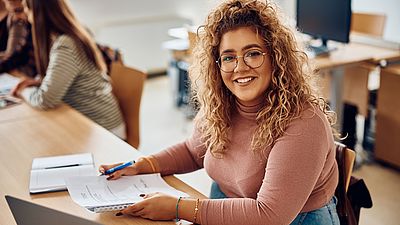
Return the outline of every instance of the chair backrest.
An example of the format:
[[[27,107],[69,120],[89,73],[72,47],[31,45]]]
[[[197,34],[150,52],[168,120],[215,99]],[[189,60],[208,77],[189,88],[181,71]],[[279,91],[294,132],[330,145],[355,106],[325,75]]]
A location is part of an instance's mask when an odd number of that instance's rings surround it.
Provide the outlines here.
[[[188,32],[189,45],[188,54],[192,54],[192,53],[197,41],[197,34],[195,32],[189,31]]]
[[[137,149],[139,145],[140,141],[140,131],[139,127],[140,115],[140,108],[141,98],[145,80],[147,76],[144,72],[125,66],[119,63],[113,63],[111,67],[111,72],[110,72],[114,94],[118,101],[125,121],[127,138],[126,141],[135,148]]]
[[[339,199],[336,207],[339,218],[341,224],[350,225],[358,224],[358,223],[353,210],[351,204],[347,195],[347,191],[349,186],[351,175],[355,158],[355,153],[353,150],[349,149],[344,145],[340,143],[336,142],[336,160],[338,164],[339,174],[339,180],[338,185],[335,192],[335,196]]]
[[[346,146],[340,143],[337,142],[335,143],[336,147],[336,159],[338,163],[339,171],[339,176],[343,176],[344,178],[345,191],[347,192],[350,182],[350,180],[356,155],[355,151],[346,147]],[[344,166],[340,165],[343,163],[344,160]]]
[[[359,13],[353,12],[352,15],[351,30],[352,32],[356,32],[362,34],[370,35],[374,36],[381,37],[383,36],[386,19],[386,16],[383,14],[375,14]]]

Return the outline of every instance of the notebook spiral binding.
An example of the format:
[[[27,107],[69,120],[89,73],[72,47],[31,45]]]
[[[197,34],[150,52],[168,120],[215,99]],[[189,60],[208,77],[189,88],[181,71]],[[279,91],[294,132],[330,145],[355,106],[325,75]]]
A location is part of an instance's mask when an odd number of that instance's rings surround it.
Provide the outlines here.
[[[133,204],[126,203],[128,204],[120,204],[116,205],[102,206],[90,208],[87,209],[91,211],[93,212],[98,213],[113,211],[117,211],[122,210],[128,207]]]

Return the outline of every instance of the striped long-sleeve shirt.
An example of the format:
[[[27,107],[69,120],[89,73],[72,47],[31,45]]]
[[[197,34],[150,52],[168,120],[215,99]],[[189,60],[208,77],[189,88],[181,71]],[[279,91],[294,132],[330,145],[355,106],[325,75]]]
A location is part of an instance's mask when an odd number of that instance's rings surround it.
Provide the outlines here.
[[[105,72],[101,72],[86,56],[82,48],[79,44],[70,37],[66,35],[60,35],[54,42],[50,51],[49,62],[45,77],[39,87],[29,87],[24,89],[21,94],[23,98],[26,102],[34,107],[44,109],[53,108],[63,103],[66,103],[105,128],[110,130],[119,126],[123,123],[122,115],[119,108],[117,100],[112,93],[112,89],[109,78]]]

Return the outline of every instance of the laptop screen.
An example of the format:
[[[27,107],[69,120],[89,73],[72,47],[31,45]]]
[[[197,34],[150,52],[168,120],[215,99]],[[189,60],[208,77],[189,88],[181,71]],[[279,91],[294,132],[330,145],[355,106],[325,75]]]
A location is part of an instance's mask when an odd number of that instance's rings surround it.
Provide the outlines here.
[[[62,225],[72,225],[70,224],[79,225],[101,225],[101,224],[72,215],[46,207],[30,202],[10,196],[6,195],[5,197],[8,204],[11,210],[15,220],[18,225],[55,225],[53,224]]]

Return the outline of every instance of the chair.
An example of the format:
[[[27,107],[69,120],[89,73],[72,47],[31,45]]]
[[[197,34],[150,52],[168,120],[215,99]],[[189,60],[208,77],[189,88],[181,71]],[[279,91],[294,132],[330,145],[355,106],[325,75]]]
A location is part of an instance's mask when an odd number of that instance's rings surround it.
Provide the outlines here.
[[[197,33],[196,33],[192,31],[188,31],[189,46],[188,53],[189,54],[191,55],[195,46],[197,42]]]
[[[346,146],[340,143],[337,142],[335,143],[336,147],[336,159],[338,164],[339,170],[339,180],[340,178],[339,185],[341,180],[345,186],[345,192],[347,192],[350,182],[350,180],[356,155],[355,151],[346,147]],[[344,161],[344,165],[342,165],[343,163]]]
[[[386,21],[386,15],[382,14],[376,14],[362,13],[352,12],[351,32],[355,32],[360,34],[374,36],[378,37],[382,37],[384,32],[384,29]]]
[[[344,145],[340,143],[336,142],[335,144],[336,148],[336,159],[338,166],[339,174],[339,178],[338,185],[335,192],[335,196],[338,198],[337,209],[338,217],[339,215],[340,224],[346,224],[344,225],[353,224],[351,225],[357,224],[354,214],[347,196],[347,192],[350,181],[353,166],[355,157],[355,153],[353,150],[349,149]]]
[[[111,67],[111,72],[110,72],[114,94],[117,99],[122,112],[126,127],[126,132],[127,136],[126,141],[132,146],[137,149],[139,145],[140,141],[140,131],[139,127],[140,107],[142,93],[144,84],[147,74],[135,69],[125,66],[120,63],[113,63]]]

